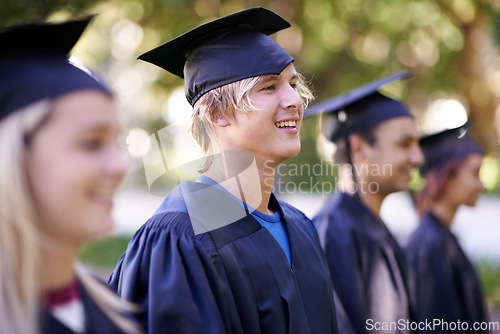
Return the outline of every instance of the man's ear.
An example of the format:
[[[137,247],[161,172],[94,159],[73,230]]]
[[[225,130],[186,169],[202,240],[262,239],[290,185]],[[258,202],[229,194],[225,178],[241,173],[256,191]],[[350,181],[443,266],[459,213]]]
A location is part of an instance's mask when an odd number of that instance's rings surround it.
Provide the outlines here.
[[[366,152],[367,146],[369,146],[368,142],[365,141],[361,136],[354,134],[353,134],[348,137],[351,153],[351,155],[353,162],[358,161],[363,161],[367,159]]]
[[[211,119],[214,126],[221,127],[226,127],[230,125],[230,123],[228,119],[222,115],[220,114],[219,114]]]

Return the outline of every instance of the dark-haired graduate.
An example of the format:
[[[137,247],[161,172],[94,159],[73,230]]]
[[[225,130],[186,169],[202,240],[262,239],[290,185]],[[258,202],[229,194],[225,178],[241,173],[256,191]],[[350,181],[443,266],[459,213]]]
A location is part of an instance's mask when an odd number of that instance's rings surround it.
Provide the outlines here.
[[[313,224],[303,213],[291,206],[276,199],[272,192],[275,167],[283,161],[296,155],[300,150],[299,130],[302,122],[303,106],[309,99],[310,93],[294,67],[293,58],[268,35],[288,27],[289,23],[271,11],[260,7],[255,7],[226,16],[200,26],[142,55],[140,59],[153,63],[185,79],[185,94],[193,109],[191,132],[202,148],[206,158],[200,177],[194,182],[183,182],[170,193],[156,212],[135,234],[110,279],[110,284],[121,296],[141,304],[146,310],[143,320],[149,333],[225,333],[278,334],[282,333],[317,334],[337,332],[332,288],[326,263]]]
[[[75,265],[79,248],[87,241],[110,231],[114,227],[111,215],[114,192],[127,171],[127,162],[119,143],[120,130],[119,111],[115,98],[109,89],[84,71],[71,64],[66,57],[88,24],[91,18],[54,24],[39,23],[12,27],[0,32],[0,292],[0,333],[10,334],[125,333],[141,333],[139,325],[130,315],[133,308],[122,303],[103,281],[98,279],[85,268]]]
[[[421,217],[420,224],[411,237],[407,249],[408,257],[416,275],[417,317],[418,321],[441,321],[445,327],[437,327],[437,331],[449,333],[487,333],[487,330],[477,330],[473,327],[475,322],[486,324],[487,314],[479,280],[473,266],[460,246],[456,238],[450,230],[453,220],[458,208],[463,205],[474,206],[484,187],[479,177],[484,151],[467,133],[469,123],[457,128],[422,137],[420,143],[426,160],[420,171],[426,181],[424,188],[417,194],[416,201],[418,211]],[[462,327],[449,327],[461,321]]]
[[[412,116],[404,104],[379,93],[378,89],[383,85],[408,76],[408,72],[400,72],[375,81],[306,109],[306,117],[320,113],[324,114],[324,133],[327,139],[337,145],[334,160],[339,166],[338,192],[329,198],[313,220],[326,254],[335,290],[344,311],[344,318],[339,314],[339,330],[351,327],[351,331],[358,333],[380,332],[387,333],[409,333],[399,322],[411,321],[413,312],[407,265],[402,251],[380,217],[380,208],[385,197],[390,193],[409,189],[410,171],[424,160],[418,144],[418,131]]]

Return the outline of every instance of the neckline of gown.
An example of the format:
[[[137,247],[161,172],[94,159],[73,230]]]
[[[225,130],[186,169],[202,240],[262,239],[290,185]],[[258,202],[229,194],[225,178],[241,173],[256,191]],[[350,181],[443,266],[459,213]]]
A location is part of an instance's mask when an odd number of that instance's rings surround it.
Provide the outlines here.
[[[353,219],[354,224],[368,229],[368,233],[371,235],[381,239],[384,238],[388,238],[392,239],[392,235],[385,224],[382,219],[378,217],[372,212],[362,203],[358,201],[351,195],[344,192],[339,192],[339,195],[341,203],[340,205],[345,209],[352,214],[361,215],[366,219]]]

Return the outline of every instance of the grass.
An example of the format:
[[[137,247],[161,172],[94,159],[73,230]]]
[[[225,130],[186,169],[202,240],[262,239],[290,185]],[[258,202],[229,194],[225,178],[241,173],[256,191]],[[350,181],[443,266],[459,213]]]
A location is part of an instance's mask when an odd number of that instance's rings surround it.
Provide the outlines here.
[[[476,269],[480,278],[482,285],[483,291],[489,307],[498,308],[500,307],[500,264],[485,260],[480,262],[476,265]]]
[[[121,235],[119,236],[111,236],[87,243],[80,249],[79,256],[79,260],[91,268],[103,274],[109,274],[115,267],[119,259],[125,251],[129,242],[133,236],[129,235]]]

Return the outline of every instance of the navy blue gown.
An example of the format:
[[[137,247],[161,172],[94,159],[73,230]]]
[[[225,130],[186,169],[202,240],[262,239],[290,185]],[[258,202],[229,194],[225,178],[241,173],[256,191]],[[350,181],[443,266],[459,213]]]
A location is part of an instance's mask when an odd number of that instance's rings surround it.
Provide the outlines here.
[[[78,285],[78,290],[80,295],[80,299],[83,305],[85,316],[85,334],[112,334],[125,333],[115,325],[96,304],[80,283]],[[74,332],[45,310],[42,310],[41,319],[41,334],[74,334]]]
[[[308,334],[337,333],[334,302],[331,283],[324,257],[312,223],[303,213],[271,196],[270,205],[278,210],[284,220],[289,239],[291,252],[291,267],[279,242],[249,214],[244,214],[233,222],[214,229],[199,230],[205,221],[225,220],[235,206],[242,207],[224,191],[213,188],[213,192],[206,193],[207,185],[196,182],[183,182],[172,191],[154,215],[137,231],[110,278],[109,284],[122,296],[143,306],[145,310],[142,319],[148,333],[205,333],[222,334],[227,333],[276,334],[285,333]]]
[[[487,322],[487,313],[479,281],[473,266],[463,251],[453,234],[432,213],[428,213],[422,219],[418,227],[412,235],[407,248],[408,258],[415,271],[417,316],[419,321],[438,319],[448,322],[469,322],[469,328],[468,333],[486,333],[486,331],[473,331],[473,322]],[[463,331],[451,331],[447,333],[463,333]]]
[[[400,326],[399,321],[413,321],[413,310],[407,262],[401,249],[382,221],[364,206],[348,194],[339,192],[329,198],[318,214],[314,217],[313,221],[320,237],[321,243],[325,251],[334,287],[344,314],[339,313],[339,328],[347,328],[346,332],[363,333],[375,333],[375,322],[393,326],[382,332],[387,333],[407,333],[406,326]]]

